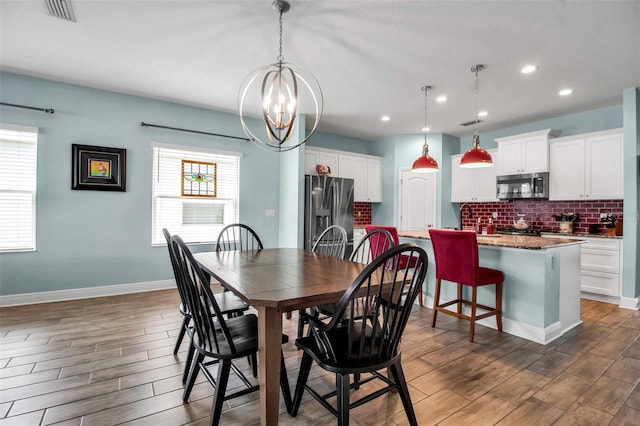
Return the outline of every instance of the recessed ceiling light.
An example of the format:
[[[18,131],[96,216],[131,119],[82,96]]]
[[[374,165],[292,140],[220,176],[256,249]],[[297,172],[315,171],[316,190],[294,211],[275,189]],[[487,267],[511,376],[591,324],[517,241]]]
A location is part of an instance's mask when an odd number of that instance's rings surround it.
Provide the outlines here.
[[[422,132],[426,132],[430,131],[430,128],[428,127],[423,127],[422,130]]]
[[[447,101],[447,97],[445,95],[441,95],[436,98],[436,101],[440,103],[445,102]]]
[[[557,93],[561,96],[566,96],[571,94],[572,93],[572,89],[570,89],[566,88],[568,89],[563,89]]]
[[[385,115],[386,116],[382,116],[381,119],[382,121],[386,121],[385,122],[390,120],[390,117]]]
[[[486,111],[482,111],[478,113],[478,117],[484,117],[488,115],[488,112]]]
[[[532,72],[536,71],[538,67],[535,65],[526,65],[521,69],[521,73],[526,74],[532,73]]]

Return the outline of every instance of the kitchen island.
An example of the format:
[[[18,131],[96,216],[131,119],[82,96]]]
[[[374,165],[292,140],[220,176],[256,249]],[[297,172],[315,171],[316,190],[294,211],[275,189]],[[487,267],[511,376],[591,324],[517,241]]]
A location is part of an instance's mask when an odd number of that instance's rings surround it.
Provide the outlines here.
[[[521,235],[478,235],[480,265],[501,270],[505,276],[503,287],[503,331],[542,344],[547,344],[581,323],[580,316],[580,245],[582,241],[573,239],[553,238],[555,239]],[[429,267],[425,286],[427,306],[432,306],[435,283],[435,268],[434,257],[428,230],[419,231],[398,231],[402,242],[414,242],[426,250],[429,257]],[[478,289],[478,303],[494,306],[495,298],[495,286],[485,286]],[[455,298],[456,285],[443,281],[441,300],[450,300]],[[495,318],[491,317],[477,323],[496,329]]]

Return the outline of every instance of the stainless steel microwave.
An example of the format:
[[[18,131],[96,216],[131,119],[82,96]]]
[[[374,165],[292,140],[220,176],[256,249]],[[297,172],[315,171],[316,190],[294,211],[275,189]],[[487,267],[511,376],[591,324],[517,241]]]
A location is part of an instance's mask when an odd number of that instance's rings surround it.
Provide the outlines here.
[[[549,172],[543,173],[498,176],[496,177],[497,189],[497,198],[502,200],[517,199],[549,199]]]

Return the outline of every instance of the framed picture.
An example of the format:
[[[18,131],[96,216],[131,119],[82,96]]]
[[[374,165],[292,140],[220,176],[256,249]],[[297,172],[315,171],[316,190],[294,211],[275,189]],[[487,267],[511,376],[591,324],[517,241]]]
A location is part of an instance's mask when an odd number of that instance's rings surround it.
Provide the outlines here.
[[[72,190],[79,190],[122,191],[126,191],[126,149],[118,148],[110,148],[86,145],[72,144]]]

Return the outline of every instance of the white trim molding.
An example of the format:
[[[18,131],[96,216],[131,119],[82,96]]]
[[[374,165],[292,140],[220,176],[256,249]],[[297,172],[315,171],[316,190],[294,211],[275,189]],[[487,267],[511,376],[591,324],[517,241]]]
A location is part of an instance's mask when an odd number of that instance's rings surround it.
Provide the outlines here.
[[[14,306],[64,301],[89,298],[119,295],[177,288],[174,279],[166,280],[103,286],[76,289],[8,295],[0,296],[0,307]]]
[[[619,307],[627,309],[638,310],[640,309],[640,299],[638,298],[634,298],[620,297],[620,300]]]

